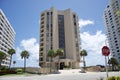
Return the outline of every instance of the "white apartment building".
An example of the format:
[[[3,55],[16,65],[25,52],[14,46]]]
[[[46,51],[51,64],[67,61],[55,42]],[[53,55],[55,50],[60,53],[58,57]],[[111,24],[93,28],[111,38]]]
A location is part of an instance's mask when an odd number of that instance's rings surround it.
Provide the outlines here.
[[[15,32],[11,25],[10,24],[2,10],[0,8],[0,51],[1,51],[7,54],[7,57],[5,60],[4,59],[1,65],[4,66],[9,66],[10,62],[10,55],[8,55],[8,53],[7,53],[9,49],[15,48],[14,47],[14,42],[15,36]]]
[[[66,66],[70,66],[72,68],[78,68],[81,66],[79,65],[80,59],[80,41],[79,27],[78,22],[78,16],[73,12],[69,9],[65,10],[58,10],[53,7],[49,10],[46,10],[41,13],[40,26],[40,42],[39,65],[42,67],[48,67],[50,64],[49,57],[48,59],[47,54],[49,50],[54,50],[55,52],[58,48],[62,48],[64,51],[64,56],[60,57],[60,63],[58,63],[58,58],[54,59],[53,61],[56,65],[54,66],[60,66],[60,69],[63,69],[65,65]]]
[[[110,48],[111,56],[117,59],[120,64],[120,15],[116,13],[120,10],[120,0],[110,0],[109,5],[108,3],[107,7],[104,12],[104,21],[105,23],[107,36]]]

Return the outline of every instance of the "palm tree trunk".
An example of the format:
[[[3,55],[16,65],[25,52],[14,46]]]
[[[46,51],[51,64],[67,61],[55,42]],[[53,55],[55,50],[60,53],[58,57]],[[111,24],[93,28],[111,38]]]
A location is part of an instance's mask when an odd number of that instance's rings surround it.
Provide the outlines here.
[[[59,65],[60,61],[60,55],[58,61],[57,70],[61,69],[60,68],[60,63]]]
[[[0,58],[0,68],[1,66],[2,60]]]
[[[84,71],[85,69],[85,57],[83,55],[83,61]]]
[[[11,55],[10,59],[9,70],[11,67],[12,55]]]
[[[50,74],[51,72],[52,63],[52,59],[51,57],[50,68]]]
[[[114,67],[112,63],[112,71],[114,71]]]
[[[24,58],[24,74],[26,70],[26,58]]]

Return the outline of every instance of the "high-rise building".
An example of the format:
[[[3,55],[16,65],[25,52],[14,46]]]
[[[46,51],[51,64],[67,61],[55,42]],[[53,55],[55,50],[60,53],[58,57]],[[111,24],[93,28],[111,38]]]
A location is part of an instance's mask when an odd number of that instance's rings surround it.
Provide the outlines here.
[[[47,54],[49,50],[54,50],[55,52],[58,48],[62,48],[64,50],[64,54],[61,58],[60,56],[60,62],[59,65],[61,70],[64,66],[70,66],[72,68],[79,68],[80,56],[79,51],[80,53],[80,36],[79,32],[78,17],[76,14],[76,13],[73,12],[69,9],[63,11],[59,10],[56,10],[53,6],[50,10],[46,10],[41,13],[40,26],[40,42],[39,65],[42,67],[48,67],[50,64],[49,58],[48,58]],[[58,66],[58,58],[56,58],[52,61],[55,63],[55,66]]]
[[[108,3],[107,7],[104,12],[104,20],[106,27],[107,38],[109,43],[110,50],[111,54],[111,56],[117,59],[120,64],[120,14],[118,14],[118,11],[120,11],[120,0],[110,0],[109,5]]]
[[[0,51],[1,51],[7,54],[7,57],[7,58],[3,60],[1,65],[4,66],[9,66],[10,62],[10,55],[8,55],[8,53],[7,53],[9,49],[13,49],[14,48],[14,44],[15,32],[11,25],[10,24],[2,10],[0,8]]]

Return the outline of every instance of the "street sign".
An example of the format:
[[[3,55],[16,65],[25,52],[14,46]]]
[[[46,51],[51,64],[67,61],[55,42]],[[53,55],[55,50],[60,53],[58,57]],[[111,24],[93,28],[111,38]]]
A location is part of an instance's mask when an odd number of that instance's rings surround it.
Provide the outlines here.
[[[109,56],[110,52],[110,50],[107,46],[103,46],[102,50],[102,54],[105,56]]]
[[[106,70],[106,74],[108,78],[108,73],[107,64],[107,60],[106,56],[109,56],[110,52],[110,50],[107,46],[103,46],[102,50],[102,54],[105,56],[105,60]]]

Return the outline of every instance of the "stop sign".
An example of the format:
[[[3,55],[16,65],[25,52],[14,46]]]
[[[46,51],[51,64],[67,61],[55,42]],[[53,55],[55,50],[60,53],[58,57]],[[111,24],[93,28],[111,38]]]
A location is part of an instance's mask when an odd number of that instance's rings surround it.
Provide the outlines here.
[[[102,54],[105,56],[108,56],[110,54],[110,50],[107,46],[103,46],[102,50]]]

